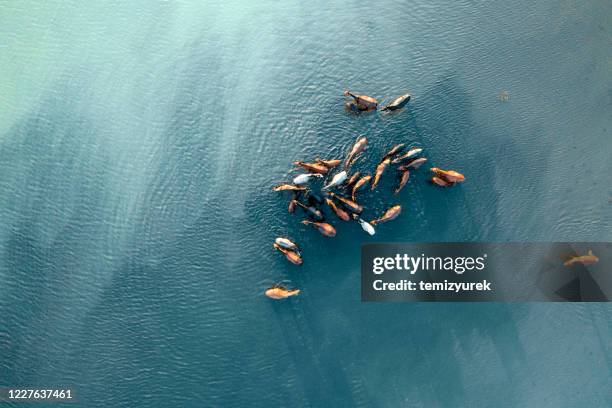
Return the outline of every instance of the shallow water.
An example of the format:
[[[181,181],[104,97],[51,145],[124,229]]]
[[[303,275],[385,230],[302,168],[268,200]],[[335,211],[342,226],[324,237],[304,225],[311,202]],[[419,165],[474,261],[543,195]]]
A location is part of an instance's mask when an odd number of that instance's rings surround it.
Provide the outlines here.
[[[0,386],[73,386],[83,406],[375,406],[394,407],[521,406],[612,406],[611,310],[608,304],[361,304],[359,286],[360,243],[394,241],[612,241],[612,189],[610,8],[607,2],[430,2],[401,3],[259,2],[96,2],[0,2],[0,293]],[[405,207],[402,215],[369,238],[354,224],[340,226],[336,239],[325,239],[286,213],[286,196],[271,192],[270,185],[288,178],[291,160],[342,156],[360,133],[369,136],[370,146],[359,167],[370,172],[379,156],[394,143],[405,142],[424,147],[431,163],[463,171],[468,181],[459,188],[443,190],[426,185],[424,170],[414,176],[397,200]],[[347,115],[342,109],[342,91],[346,88],[388,99],[409,90],[414,96],[407,109],[397,114]],[[297,269],[271,250],[271,241],[279,234],[291,235],[304,246],[305,264]],[[261,291],[277,281],[302,288],[299,298],[271,303]],[[368,215],[379,214],[391,200],[392,178],[385,178],[378,193],[366,198]]]

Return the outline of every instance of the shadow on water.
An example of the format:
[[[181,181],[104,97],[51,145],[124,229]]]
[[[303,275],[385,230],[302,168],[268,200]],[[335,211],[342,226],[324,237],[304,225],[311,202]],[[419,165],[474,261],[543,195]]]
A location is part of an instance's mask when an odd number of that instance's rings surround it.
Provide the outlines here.
[[[158,376],[145,382],[160,387],[174,387],[173,395],[179,395],[171,378],[183,378],[184,403],[192,400],[203,386],[213,401],[222,402],[227,384],[250,384],[244,398],[254,400],[266,382],[255,378],[240,364],[261,364],[278,359],[278,343],[250,351],[246,334],[256,325],[255,334],[261,336],[263,311],[272,312],[282,335],[283,357],[274,367],[292,366],[309,405],[376,405],[375,395],[389,394],[400,403],[411,397],[457,406],[470,399],[462,380],[464,363],[454,356],[457,347],[478,359],[474,338],[488,338],[496,349],[510,384],[524,356],[517,334],[516,315],[506,304],[481,306],[437,304],[391,305],[360,304],[359,297],[358,259],[360,242],[465,240],[487,236],[496,229],[498,218],[495,166],[501,144],[491,141],[482,154],[472,152],[473,134],[479,131],[471,118],[470,96],[448,75],[415,101],[400,116],[360,118],[355,133],[371,132],[375,121],[381,130],[371,136],[371,154],[379,154],[403,136],[424,147],[432,163],[466,168],[467,184],[444,190],[425,184],[427,166],[418,171],[406,195],[408,212],[380,230],[375,240],[365,236],[356,224],[335,222],[340,234],[331,240],[296,222],[300,218],[286,213],[287,197],[272,193],[267,185],[246,186],[245,201],[236,203],[237,216],[223,213],[234,198],[211,195],[207,185],[221,141],[200,132],[209,119],[192,120],[204,114],[204,101],[190,94],[177,96],[177,107],[149,167],[156,176],[141,198],[148,209],[137,217],[133,246],[125,249],[125,257],[113,270],[113,277],[95,308],[85,317],[86,332],[77,334],[86,351],[64,366],[80,361],[80,373],[88,386],[86,399],[98,400],[109,383],[117,390],[117,403],[129,400],[128,389],[142,387],[142,379],[153,369]],[[3,330],[11,335],[6,355],[15,357],[9,380],[27,381],[34,371],[50,376],[49,367],[40,372],[40,351],[23,340],[31,329],[18,322],[41,322],[48,315],[66,311],[52,305],[63,282],[80,266],[74,253],[88,253],[87,237],[107,235],[101,223],[105,218],[105,183],[109,178],[104,150],[95,150],[96,158],[84,169],[72,150],[74,145],[92,146],[92,140],[77,131],[87,126],[86,119],[76,120],[74,128],[50,129],[37,122],[46,109],[58,109],[45,114],[58,118],[74,114],[74,109],[54,100],[43,103],[38,113],[17,124],[0,150],[2,157],[22,157],[9,161],[25,178],[29,205],[12,228],[7,247],[8,263],[21,286],[9,290],[26,294]],[[297,301],[275,303],[268,309],[261,293],[261,279],[237,271],[252,259],[252,271],[267,273],[265,280],[272,282],[288,278],[304,291]],[[305,245],[305,265],[298,272],[286,269],[282,258],[265,255],[275,234],[286,233]],[[41,225],[54,230],[58,240],[43,244],[39,240]],[[278,403],[280,396],[292,401],[292,388],[262,398]],[[342,133],[343,151],[354,141],[355,134]],[[235,315],[245,297],[247,307],[258,311]],[[422,379],[414,372],[438,372],[437,378]],[[475,219],[476,206],[487,207],[485,218]],[[94,373],[107,373],[106,386],[95,381]],[[242,247],[244,236],[255,238],[256,245]],[[23,203],[15,198],[9,206],[16,213]],[[108,253],[107,242],[100,242],[96,253]],[[71,176],[68,185],[57,187],[56,180]],[[163,403],[157,396],[143,396],[144,401]],[[503,148],[516,161],[522,154]],[[72,338],[78,333],[64,333],[54,339]],[[208,355],[192,357],[204,345]],[[326,123],[314,132],[327,134]],[[503,399],[514,401],[510,388]],[[380,198],[372,210],[382,211]],[[63,134],[59,146],[53,135]],[[22,181],[12,187],[17,195]],[[36,163],[29,162],[29,157],[40,158]],[[62,292],[70,299],[77,294]],[[446,386],[456,384],[450,394]],[[71,210],[57,213],[57,207]],[[218,213],[230,218],[216,219]],[[88,175],[97,174],[95,182]]]
[[[7,383],[24,384],[43,378],[69,379],[83,386],[85,399],[115,406],[130,406],[132,401],[167,406],[169,393],[178,407],[204,400],[212,405],[283,405],[340,406],[406,405],[447,406],[483,405],[479,382],[466,377],[498,359],[504,367],[502,378],[485,379],[509,384],[494,396],[510,405],[521,405],[512,390],[526,358],[516,327],[527,308],[500,304],[362,304],[359,299],[359,244],[380,241],[467,241],[507,235],[524,237],[504,223],[500,186],[511,182],[496,170],[511,168],[524,194],[543,190],[537,178],[519,172],[547,164],[546,148],[538,144],[523,148],[509,142],[513,138],[489,139],[485,128],[474,119],[472,97],[449,72],[420,95],[416,95],[404,111],[388,115],[344,115],[341,105],[314,87],[321,59],[311,57],[305,79],[292,61],[281,69],[282,57],[267,79],[275,97],[266,98],[257,75],[238,74],[259,58],[227,60],[222,34],[211,34],[190,46],[173,67],[147,69],[137,81],[144,90],[133,98],[167,100],[167,117],[142,117],[162,127],[143,171],[128,175],[150,174],[135,201],[135,216],[107,228],[115,219],[118,200],[107,201],[116,184],[107,163],[112,154],[97,142],[85,102],[82,107],[70,102],[78,90],[60,87],[10,130],[0,148],[7,214],[18,214],[7,226],[5,270],[10,277],[4,289],[12,299],[0,322],[2,368],[8,368]],[[401,139],[424,147],[431,164],[460,170],[468,176],[466,184],[445,190],[426,184],[428,164],[416,173],[400,197],[404,210],[400,218],[379,228],[375,238],[367,237],[356,224],[333,221],[340,228],[337,238],[327,240],[286,213],[287,196],[270,193],[270,182],[281,175],[261,176],[261,172],[291,159],[284,152],[293,149],[303,158],[314,152],[343,154],[359,134],[367,134],[372,144],[360,168],[372,172],[370,160]],[[287,234],[305,246],[305,265],[294,269],[269,248],[276,234]],[[266,285],[280,280],[293,282],[304,292],[296,299],[272,303],[261,294]],[[380,213],[391,200],[389,174],[368,206],[368,217]],[[57,333],[58,321],[83,314],[82,329]],[[156,50],[172,20],[168,18],[162,27],[152,24],[148,32],[157,32],[155,44],[146,36],[149,52]],[[99,301],[84,312],[67,308],[93,301],[92,287],[99,290]],[[129,224],[131,238],[123,246],[115,241],[124,224]],[[64,360],[66,343],[80,352]],[[100,268],[109,282],[98,281],[96,263],[105,264]],[[294,83],[307,84],[296,92],[285,92]],[[322,88],[335,86],[336,79],[330,75]],[[299,49],[289,52],[288,61],[304,53]],[[537,159],[522,148],[544,152]],[[154,91],[145,77],[158,80]],[[77,85],[87,82],[82,78],[70,78]],[[251,44],[239,35],[235,43]],[[367,21],[368,36],[376,26]],[[485,354],[491,345],[496,355]],[[297,141],[308,146],[296,148]]]
[[[506,382],[514,383],[517,366],[525,362],[525,354],[520,344],[515,314],[508,305],[492,304],[482,305],[436,304],[386,305],[358,303],[358,278],[359,240],[363,239],[359,227],[332,220],[340,230],[334,241],[320,237],[316,231],[305,230],[296,222],[300,218],[286,213],[286,197],[258,193],[244,204],[249,208],[272,206],[287,235],[298,238],[307,247],[304,266],[297,275],[288,274],[304,291],[298,302],[275,304],[273,309],[283,333],[284,342],[296,365],[309,403],[313,405],[349,400],[354,404],[374,405],[370,392],[392,395],[401,403],[412,395],[446,406],[463,406],[474,397],[469,394],[464,383],[466,358],[471,366],[486,365],[473,341],[490,340],[505,369]],[[380,121],[383,144],[377,134],[371,137],[374,152],[386,149],[388,144],[409,135],[410,142],[424,147],[431,164],[422,167],[411,182],[419,185],[406,187],[416,189],[420,213],[414,216],[408,211],[391,225],[379,228],[378,241],[467,241],[477,237],[489,237],[498,224],[498,193],[495,167],[500,145],[494,141],[480,141],[483,131],[472,120],[470,96],[449,74],[416,100],[403,114],[381,119],[373,115],[371,121]],[[467,175],[468,183],[449,189],[440,189],[425,182],[430,165],[462,170]],[[270,238],[269,224],[253,223],[252,227],[264,241]],[[390,382],[362,383],[362,370],[369,371],[367,377],[393,378]],[[323,318],[333,312],[340,313],[345,323],[334,326]],[[414,377],[413,372],[438,372],[437,377],[426,379]],[[514,161],[521,157],[520,152],[512,153],[513,146],[503,146]],[[510,387],[502,398],[510,403],[516,400]],[[487,149],[473,149],[473,143],[484,143]]]
[[[298,371],[297,375],[303,388],[310,406],[336,406],[345,405],[350,406],[371,405],[372,401],[365,390],[361,387],[355,388],[356,379],[343,374],[351,362],[335,351],[335,344],[325,344],[324,340],[328,337],[327,326],[319,317],[321,314],[314,313],[317,306],[309,301],[309,296],[304,296],[296,305],[277,304],[274,308],[279,326],[282,331],[285,344]],[[290,314],[281,309],[292,307]]]
[[[430,161],[421,167],[428,179],[432,176],[428,169],[435,166],[447,169],[456,169],[466,174],[467,182],[451,188],[440,188],[428,182],[424,187],[422,222],[426,225],[416,240],[425,241],[440,241],[445,240],[462,241],[471,240],[479,235],[483,225],[489,225],[495,222],[498,195],[491,185],[495,174],[494,167],[494,157],[473,148],[473,139],[478,133],[471,111],[471,97],[457,82],[450,73],[439,80],[418,99],[418,104],[413,113],[415,120],[414,130]],[[487,219],[476,218],[473,213],[482,213],[478,209],[471,210],[475,207],[486,207]]]
[[[472,117],[471,96],[453,79],[451,74],[440,80],[419,99],[414,111],[414,125],[412,129],[420,143],[426,147],[432,165],[444,168],[456,167],[467,175],[466,184],[443,190],[429,184],[430,192],[425,192],[422,220],[426,227],[424,233],[410,237],[418,241],[469,241],[477,237],[484,240],[500,227],[498,210],[499,194],[496,187],[496,163],[499,159],[500,145],[504,146],[503,153],[515,159],[515,166],[520,167],[521,153],[512,153],[513,146],[509,144],[483,139],[484,129],[479,129]],[[464,363],[452,358],[456,344],[474,356],[477,349],[472,347],[472,333],[491,340],[505,368],[505,374],[511,382],[515,380],[516,365],[524,361],[524,352],[520,344],[514,313],[509,305],[499,304],[477,305],[439,304],[418,305],[419,311],[429,323],[418,318],[412,322],[410,332],[418,334],[422,327],[432,327],[433,331],[412,342],[421,361],[439,364],[445,368],[438,378],[428,384],[432,392],[431,397],[441,405],[463,406],[470,399],[470,395],[464,393],[465,386],[453,386],[453,393],[449,394],[446,388],[449,383],[461,382]],[[381,339],[380,349],[394,350],[392,333]],[[510,388],[502,400],[511,402],[515,399]],[[390,321],[402,316],[391,312]],[[440,355],[440,350],[448,350],[448,355]],[[474,144],[478,144],[480,148],[474,150]]]

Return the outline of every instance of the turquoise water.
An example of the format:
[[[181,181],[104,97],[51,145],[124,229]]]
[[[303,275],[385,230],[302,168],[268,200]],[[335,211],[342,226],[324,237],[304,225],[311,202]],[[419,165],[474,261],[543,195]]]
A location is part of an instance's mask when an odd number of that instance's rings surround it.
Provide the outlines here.
[[[395,241],[612,241],[611,35],[608,1],[409,2],[130,2],[0,2],[0,386],[73,386],[82,406],[330,406],[431,407],[516,406],[563,407],[612,405],[612,311],[608,304],[361,304],[359,260],[360,243]],[[269,187],[289,177],[290,160],[339,156],[345,153],[359,133],[370,137],[368,156],[359,165],[366,171],[390,145],[402,141],[423,146],[432,163],[462,171],[469,180],[461,187],[441,191],[425,184],[425,172],[416,175],[397,200],[405,207],[402,215],[370,238],[356,225],[338,225],[338,237],[326,240],[286,213],[286,201]],[[414,96],[404,113],[349,116],[342,109],[342,90],[347,88],[387,99],[409,90]],[[273,252],[270,242],[279,234],[293,236],[304,248],[305,264],[297,269]],[[273,303],[261,293],[276,281],[302,288],[299,298]],[[367,214],[379,213],[392,198],[385,192],[367,197]],[[389,191],[394,180],[386,178],[379,189]]]

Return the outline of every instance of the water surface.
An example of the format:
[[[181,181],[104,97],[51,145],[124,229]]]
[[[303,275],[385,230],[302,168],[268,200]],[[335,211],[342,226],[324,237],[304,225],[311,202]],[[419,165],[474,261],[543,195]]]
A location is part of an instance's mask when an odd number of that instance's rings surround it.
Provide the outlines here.
[[[0,1],[0,385],[74,386],[83,406],[355,406],[408,407],[511,406],[566,407],[612,405],[611,311],[607,304],[361,304],[359,283],[360,243],[394,241],[612,241],[610,14],[607,1],[473,2],[253,2],[105,1],[94,4],[75,1]],[[269,187],[289,177],[290,160],[342,156],[360,133],[370,137],[369,156],[358,165],[369,171],[385,149],[400,141],[424,147],[432,163],[464,172],[469,180],[461,187],[443,191],[426,185],[424,172],[418,173],[398,199],[405,207],[402,216],[370,238],[355,225],[340,225],[336,239],[325,239],[286,213],[286,201]],[[385,99],[410,91],[414,96],[407,110],[394,115],[347,115],[341,108],[346,87]],[[271,241],[279,234],[291,235],[304,246],[305,264],[297,269],[271,250]],[[272,303],[261,292],[276,281],[302,288],[300,298]],[[368,211],[372,216],[393,200],[386,192],[367,198]],[[390,191],[393,179],[384,179],[380,191]]]

